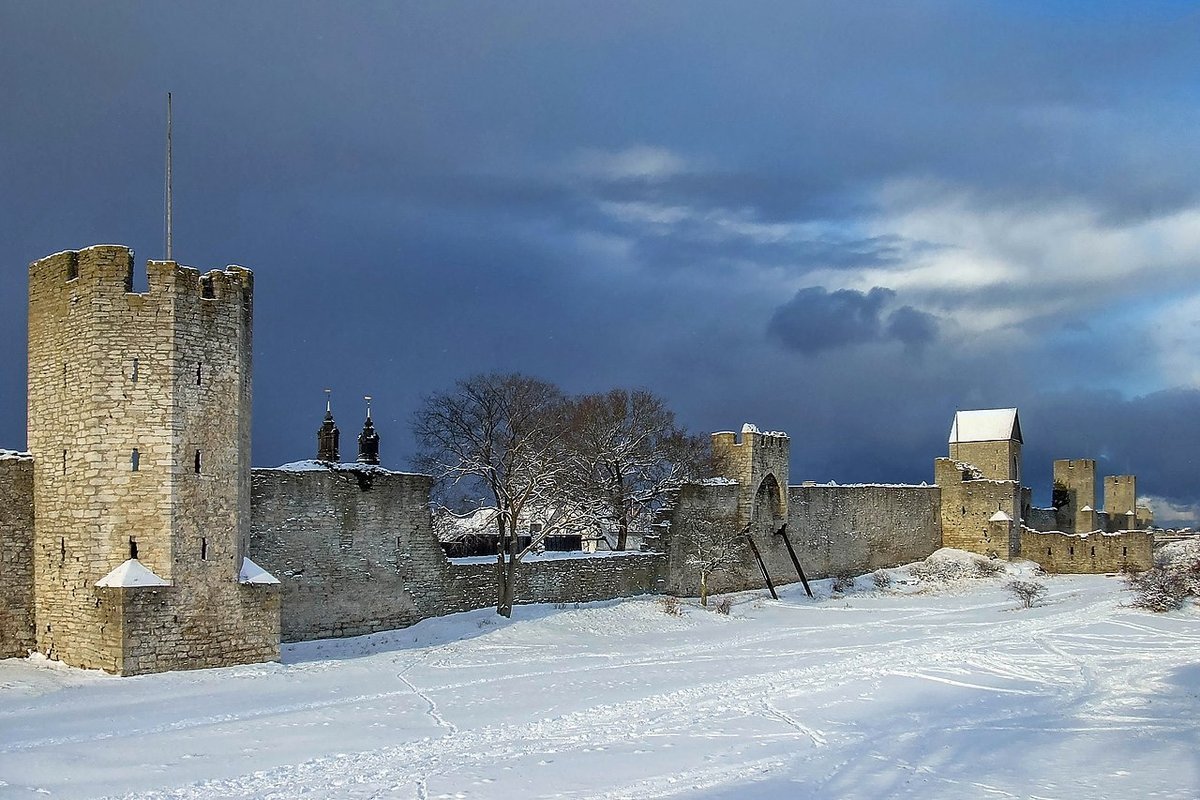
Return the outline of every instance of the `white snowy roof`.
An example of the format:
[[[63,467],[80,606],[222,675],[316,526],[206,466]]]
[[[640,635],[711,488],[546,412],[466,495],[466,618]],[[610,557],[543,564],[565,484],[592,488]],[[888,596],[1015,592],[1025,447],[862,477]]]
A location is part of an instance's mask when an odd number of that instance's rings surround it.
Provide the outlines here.
[[[242,567],[239,576],[239,581],[244,584],[278,584],[280,581],[247,557],[244,557]]]
[[[129,587],[152,586],[167,586],[172,585],[144,566],[136,559],[129,559],[113,570],[94,584],[98,587]]]
[[[1013,440],[1023,443],[1020,428],[1017,408],[1002,409],[970,410],[956,412],[949,437],[949,443],[997,441]]]
[[[1008,514],[1001,510],[996,511],[989,519],[989,521],[995,522],[1001,521],[1008,522],[1013,520]]]

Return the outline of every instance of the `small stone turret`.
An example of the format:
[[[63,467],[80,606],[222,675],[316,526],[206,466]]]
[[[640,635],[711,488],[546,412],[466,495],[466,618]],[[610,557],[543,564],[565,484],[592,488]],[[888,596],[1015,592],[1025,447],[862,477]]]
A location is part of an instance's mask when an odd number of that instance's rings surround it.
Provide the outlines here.
[[[367,405],[366,416],[363,429],[358,438],[358,463],[376,465],[380,464],[379,451],[379,436],[375,430],[371,417],[370,403],[371,398],[367,395],[366,400]]]
[[[318,447],[317,452],[317,460],[322,461],[336,463],[340,461],[340,432],[336,425],[331,411],[330,390],[326,388],[327,402],[324,420],[317,434]]]

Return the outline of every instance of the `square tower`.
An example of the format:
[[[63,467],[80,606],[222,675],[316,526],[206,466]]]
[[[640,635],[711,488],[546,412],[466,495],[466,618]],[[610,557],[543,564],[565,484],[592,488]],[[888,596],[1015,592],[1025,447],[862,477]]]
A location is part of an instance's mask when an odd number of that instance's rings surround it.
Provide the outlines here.
[[[1096,462],[1092,459],[1061,459],[1053,461],[1053,479],[1052,504],[1055,509],[1059,530],[1068,533],[1086,533],[1097,529],[1096,500]]]
[[[129,674],[270,660],[278,658],[279,598],[275,585],[246,582],[256,570],[246,557],[249,531],[249,466],[253,279],[250,271],[236,266],[206,274],[165,260],[148,262],[148,292],[132,292],[133,252],[126,247],[106,245],[55,254],[29,265],[28,441],[33,456],[35,613],[37,649],[69,664]]]
[[[1021,450],[1023,442],[1017,408],[960,411],[956,412],[949,437],[949,457],[956,461],[969,464],[977,468],[985,479],[1021,482]]]
[[[790,440],[786,433],[778,432],[762,433],[755,425],[745,424],[742,429],[740,442],[734,432],[720,432],[712,434],[712,450],[723,476],[737,482],[740,487],[737,520],[738,529],[751,524],[758,528],[771,528],[772,533],[788,519],[788,500],[787,483],[789,474]]]

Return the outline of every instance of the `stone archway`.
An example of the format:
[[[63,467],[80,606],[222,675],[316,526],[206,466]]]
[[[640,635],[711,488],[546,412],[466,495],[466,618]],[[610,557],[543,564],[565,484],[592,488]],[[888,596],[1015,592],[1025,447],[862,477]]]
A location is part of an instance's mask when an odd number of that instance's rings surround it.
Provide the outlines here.
[[[782,489],[776,477],[769,472],[762,480],[757,488],[751,508],[750,522],[751,532],[758,532],[773,533],[781,527],[786,520],[784,510]]]

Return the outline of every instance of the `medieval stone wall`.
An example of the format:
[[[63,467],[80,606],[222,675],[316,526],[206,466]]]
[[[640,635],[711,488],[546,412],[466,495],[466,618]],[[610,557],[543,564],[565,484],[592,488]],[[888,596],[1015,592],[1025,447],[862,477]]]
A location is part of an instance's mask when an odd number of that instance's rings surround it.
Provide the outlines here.
[[[1110,573],[1124,571],[1142,571],[1152,568],[1154,536],[1150,531],[1124,531],[1117,533],[1096,532],[1085,534],[1034,531],[1027,528],[1020,531],[1020,557],[1036,562],[1048,572],[1074,574]]]
[[[350,636],[403,627],[433,616],[495,605],[496,596],[494,559],[447,559],[432,530],[429,508],[430,477],[348,465],[329,469],[302,471],[253,469],[251,558],[281,580],[282,610],[281,634],[284,641]],[[520,564],[517,602],[584,602],[656,591],[666,558],[660,554],[634,554],[536,558]]]
[[[1009,480],[1020,481],[1021,469],[1021,444],[1012,439],[999,441],[965,442],[950,442],[949,447],[949,457],[957,461],[969,464],[979,469],[984,477],[993,480]]]
[[[33,461],[27,455],[0,451],[0,658],[24,656],[35,647],[33,604],[34,588],[33,557],[34,514],[33,509]]]
[[[1021,515],[1022,493],[1020,485],[1014,481],[1000,481],[975,477],[969,465],[947,458],[935,459],[935,481],[941,490],[941,506],[940,521],[943,546],[960,549],[986,556],[1007,559],[1015,557],[1019,549],[1015,526],[1009,525],[1003,536],[999,537],[997,528],[991,524],[992,517],[1000,511],[1012,520],[1019,520]]]
[[[935,486],[858,485],[854,486],[805,485],[788,487],[789,510],[785,532],[754,528],[752,534],[770,579],[776,586],[797,582],[800,578],[787,546],[789,541],[807,578],[814,579],[843,574],[858,574],[923,559],[942,545],[939,521],[940,490]],[[672,594],[695,595],[699,576],[687,562],[689,546],[685,530],[698,519],[735,519],[742,490],[740,484],[696,484],[683,487],[674,498],[669,531],[663,537],[669,565],[664,575],[664,589]],[[752,551],[746,550],[739,562],[711,576],[710,591],[719,592],[765,587],[765,579]]]

